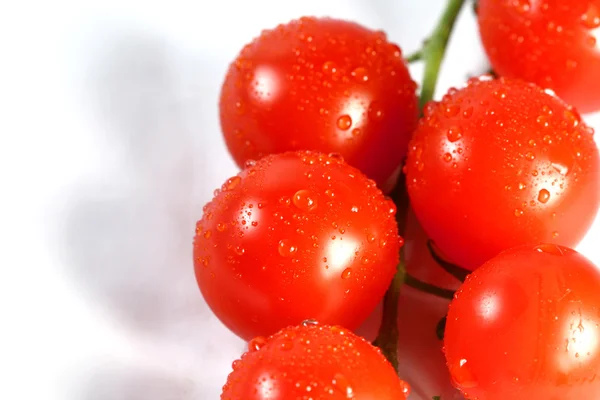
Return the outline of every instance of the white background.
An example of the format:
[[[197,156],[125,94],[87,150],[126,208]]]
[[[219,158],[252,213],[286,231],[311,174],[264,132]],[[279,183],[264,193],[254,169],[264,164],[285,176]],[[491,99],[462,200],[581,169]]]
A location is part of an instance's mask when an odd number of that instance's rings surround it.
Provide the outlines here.
[[[416,49],[438,19],[444,0],[256,0],[180,1],[96,0],[11,1],[0,4],[0,178],[5,191],[0,197],[0,319],[0,399],[86,400],[217,400],[232,362],[245,345],[225,329],[207,309],[196,286],[191,261],[192,230],[214,188],[237,171],[224,146],[218,126],[217,98],[225,70],[243,44],[264,29],[303,15],[324,15],[355,20],[369,27],[383,30],[408,53]],[[441,78],[438,94],[486,68],[470,7],[460,19]],[[600,237],[600,221],[579,248],[598,265],[600,256],[593,247]],[[600,129],[600,117],[587,120]],[[415,80],[420,80],[419,67],[413,67]]]

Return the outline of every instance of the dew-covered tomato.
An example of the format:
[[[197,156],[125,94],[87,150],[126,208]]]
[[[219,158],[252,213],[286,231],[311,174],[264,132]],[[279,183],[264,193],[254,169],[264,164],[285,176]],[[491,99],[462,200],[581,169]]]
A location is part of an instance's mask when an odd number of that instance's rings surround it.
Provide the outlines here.
[[[410,136],[416,125],[418,114],[416,87],[410,76],[399,47],[387,40],[384,32],[371,30],[352,22],[327,18],[311,18],[305,17],[264,32],[244,48],[229,69],[222,88],[220,100],[220,122],[229,151],[240,167],[249,159],[258,159],[265,155],[292,150],[311,150],[340,153],[351,164],[373,179],[382,187],[394,177],[405,155]]]
[[[385,197],[372,181],[337,156],[306,152],[290,152],[263,158],[226,182],[210,203],[205,206],[203,218],[198,222],[194,242],[194,260],[196,276],[202,293],[208,304],[225,325],[244,339],[269,335],[286,326],[297,324],[306,319],[313,318],[328,324],[340,325],[352,329],[357,328],[381,300],[396,270],[400,245],[393,202]]]
[[[445,353],[454,384],[470,399],[493,400],[531,400],[544,399],[569,400],[598,399],[600,392],[600,270],[575,250],[552,244],[523,246],[503,252],[470,275],[456,294],[450,306],[445,333]]]
[[[600,109],[600,0],[479,0],[478,17],[482,41],[494,69],[503,76],[520,78],[554,90],[562,99],[577,107],[582,113]]]
[[[348,399],[381,400],[397,400],[406,399],[410,391],[409,386],[398,378],[394,370],[379,350],[363,339],[343,328],[335,326],[323,326],[306,323],[300,326],[286,328],[267,339],[259,337],[249,342],[249,351],[233,364],[233,369],[224,385],[221,400],[344,400]]]
[[[598,209],[600,198],[599,154],[593,136],[593,130],[584,124],[577,112],[535,85],[508,79],[491,80],[471,79],[467,86],[459,90],[451,89],[441,102],[429,104],[411,142],[406,167],[408,192],[416,215],[427,233],[447,259],[471,271],[504,250],[518,245],[548,242],[574,247],[588,230]]]

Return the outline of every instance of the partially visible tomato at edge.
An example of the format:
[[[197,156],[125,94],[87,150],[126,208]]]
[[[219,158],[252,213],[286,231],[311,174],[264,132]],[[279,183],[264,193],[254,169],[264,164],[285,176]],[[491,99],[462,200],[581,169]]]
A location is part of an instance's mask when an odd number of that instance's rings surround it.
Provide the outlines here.
[[[352,165],[359,169],[385,190],[392,188],[404,156],[410,136],[416,126],[418,115],[416,84],[411,78],[399,47],[388,41],[384,32],[371,30],[352,22],[328,18],[314,18],[304,17],[262,32],[260,36],[244,47],[229,69],[222,87],[220,102],[220,121],[228,149],[239,166],[243,166],[245,161],[258,159],[265,155],[293,150],[307,150],[339,153]]]
[[[444,340],[447,362],[454,383],[468,399],[495,400],[595,400],[600,396],[600,270],[582,255],[569,248],[552,244],[541,244],[517,247],[503,252],[472,273],[457,292],[449,308]]]
[[[587,126],[574,109],[533,84],[503,78],[494,80],[483,77],[471,79],[462,89],[451,89],[440,102],[432,102],[425,108],[425,114],[412,138],[406,163],[407,187],[414,212],[425,231],[448,260],[472,271],[502,251],[519,245],[546,242],[574,247],[583,237],[593,222],[600,203],[600,160],[592,129]]]
[[[600,0],[478,0],[478,18],[482,41],[494,69],[502,76],[523,79],[554,90],[557,95],[583,112],[590,112],[600,109]]]
[[[371,180],[336,156],[309,152],[288,152],[263,158],[226,182],[205,207],[202,219],[198,222],[194,242],[194,263],[196,276],[203,296],[216,316],[236,334],[247,340],[259,335],[267,336],[286,326],[298,324],[305,319],[316,319],[325,324],[335,324],[354,330],[366,319],[383,297],[396,271],[401,243],[395,219],[396,208],[392,201],[386,198]]]
[[[349,399],[364,400],[405,400],[410,392],[410,386],[399,379],[393,368],[377,348],[351,332],[341,327],[306,324],[302,326],[288,327],[268,338],[259,337],[250,342],[249,351],[233,363],[233,369],[224,385],[221,400],[345,400]]]

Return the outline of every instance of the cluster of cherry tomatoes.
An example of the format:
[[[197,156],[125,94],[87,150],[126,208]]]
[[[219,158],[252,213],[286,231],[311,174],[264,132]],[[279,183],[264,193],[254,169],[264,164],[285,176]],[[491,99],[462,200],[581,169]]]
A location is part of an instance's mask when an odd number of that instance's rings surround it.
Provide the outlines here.
[[[600,110],[600,44],[595,44],[600,28],[600,2],[593,0],[479,0],[478,14],[481,36],[493,68],[501,77],[484,76],[470,79],[463,88],[451,88],[439,102],[430,102],[420,111],[416,84],[411,78],[402,51],[382,33],[351,22],[325,18],[302,18],[266,31],[244,48],[228,70],[220,97],[220,120],[227,147],[242,171],[217,189],[197,225],[194,241],[194,269],[203,296],[215,315],[232,331],[249,342],[249,351],[236,361],[222,393],[222,400],[368,399],[393,400],[408,397],[410,390],[378,348],[353,333],[380,303],[399,269],[406,198],[442,264],[457,276],[469,275],[455,294],[445,322],[444,349],[453,384],[469,399],[600,399],[600,271],[573,249],[591,226],[600,204],[600,157],[592,133],[577,111]],[[395,201],[387,196],[395,189]]]

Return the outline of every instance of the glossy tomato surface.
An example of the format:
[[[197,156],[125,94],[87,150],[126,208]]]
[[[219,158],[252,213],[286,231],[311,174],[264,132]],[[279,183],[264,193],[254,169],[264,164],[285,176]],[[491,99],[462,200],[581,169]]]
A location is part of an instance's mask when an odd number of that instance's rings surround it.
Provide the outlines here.
[[[263,32],[260,36],[244,47],[229,69],[223,85],[220,100],[220,120],[225,139],[230,152],[238,165],[243,166],[246,160],[260,158],[264,155],[292,150],[313,150],[339,153],[350,163],[383,186],[391,179],[403,160],[410,136],[416,125],[418,116],[416,86],[410,76],[399,47],[389,42],[382,31],[373,31],[355,23],[327,18],[302,18]]]
[[[297,324],[306,319],[313,318],[326,323],[357,328],[381,300],[396,270],[400,241],[395,220],[395,207],[369,179],[337,157],[307,152],[292,152],[265,157],[226,182],[210,203],[205,206],[203,218],[198,222],[194,245],[195,272],[202,294],[213,311],[232,331],[247,340],[259,335],[269,335],[286,326]]]
[[[479,0],[478,17],[482,41],[493,67],[500,75],[523,79],[554,90],[564,100],[575,106],[582,112],[600,110],[600,0]]]
[[[429,104],[411,142],[406,167],[408,192],[416,215],[427,233],[447,259],[465,268],[473,270],[503,250],[522,244],[545,242],[561,244],[573,247],[581,240],[592,223],[598,209],[600,194],[599,155],[593,136],[593,130],[585,125],[576,111],[532,84],[511,80],[472,79],[467,86],[459,90],[451,89],[441,102]]]
[[[462,390],[469,399],[492,400],[568,400],[597,399],[600,394],[600,284],[600,270],[580,254],[568,248],[551,244],[515,248],[498,255],[468,277],[450,305],[445,334],[445,350],[448,366],[455,385]]]
[[[398,400],[405,399],[410,390],[409,386],[398,378],[394,370],[379,350],[366,341],[344,328],[306,324],[302,326],[286,328],[269,338],[257,338],[249,344],[250,350],[241,359],[233,363],[233,371],[229,376],[220,400],[342,400],[350,399],[373,400]]]

